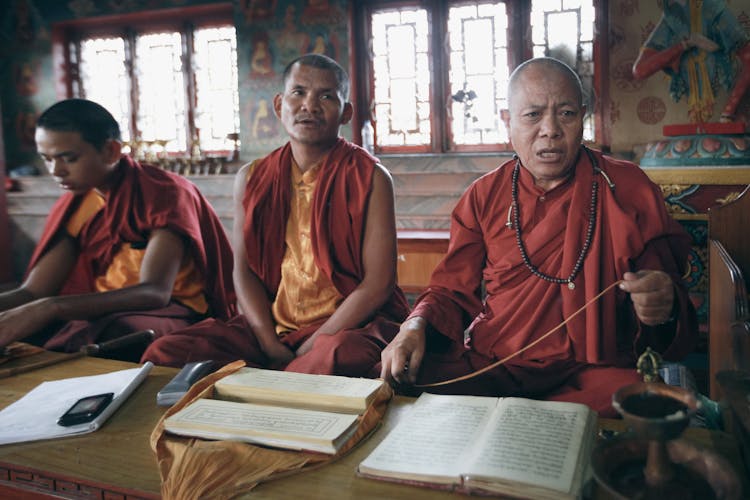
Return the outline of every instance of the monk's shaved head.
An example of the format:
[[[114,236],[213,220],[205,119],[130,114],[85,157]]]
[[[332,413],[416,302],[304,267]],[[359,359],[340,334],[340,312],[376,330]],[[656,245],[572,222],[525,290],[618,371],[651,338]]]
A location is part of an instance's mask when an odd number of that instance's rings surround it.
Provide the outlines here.
[[[586,111],[581,84],[576,74],[564,63],[552,58],[536,58],[521,64],[512,74],[509,80],[508,110],[507,114],[510,141],[524,168],[533,175],[536,186],[547,191],[564,182],[575,168],[583,133],[583,120]]]
[[[510,110],[513,110],[516,103],[514,97],[518,92],[518,86],[523,80],[521,77],[531,68],[537,68],[547,71],[552,71],[564,77],[570,84],[577,94],[579,108],[583,106],[583,90],[581,81],[577,74],[566,64],[556,59],[547,57],[540,57],[525,61],[516,68],[510,75],[508,89],[508,106]]]

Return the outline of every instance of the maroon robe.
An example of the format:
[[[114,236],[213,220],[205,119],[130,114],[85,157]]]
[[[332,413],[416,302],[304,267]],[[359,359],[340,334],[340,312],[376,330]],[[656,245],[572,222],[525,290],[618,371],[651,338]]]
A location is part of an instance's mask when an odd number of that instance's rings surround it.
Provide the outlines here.
[[[348,296],[364,279],[362,252],[367,209],[376,159],[359,147],[340,138],[323,161],[313,196],[311,224],[311,240],[315,261],[343,297]],[[248,266],[264,284],[270,302],[274,300],[281,278],[281,266],[285,249],[286,224],[289,216],[291,188],[291,147],[288,143],[258,162],[247,185],[243,202],[245,209],[244,234]],[[317,338],[311,351],[289,363],[284,370],[358,376],[374,375],[373,366],[380,360],[380,352],[398,331],[398,324],[408,315],[408,305],[402,292],[397,286],[389,300],[376,312],[374,320],[368,324]],[[240,316],[228,322],[208,320],[153,344],[142,358],[158,364],[180,366],[189,361],[209,358],[222,363],[243,359],[252,365],[268,367],[268,362],[244,318]],[[321,324],[305,325],[298,330],[282,336],[280,340],[295,351]]]
[[[485,375],[457,384],[431,389],[437,392],[532,396],[555,399],[557,393],[566,393],[565,399],[586,402],[600,412],[609,413],[612,391],[638,378],[633,366],[637,354],[650,344],[668,359],[678,359],[692,351],[697,333],[695,314],[680,276],[686,263],[690,239],[666,211],[661,192],[636,165],[592,152],[605,175],[594,173],[589,156],[581,151],[572,178],[546,193],[536,186],[528,170],[520,168],[518,192],[522,238],[531,262],[548,275],[566,278],[574,266],[587,235],[593,180],[598,183],[595,226],[592,243],[571,291],[566,284],[554,284],[534,276],[522,261],[514,229],[506,225],[511,201],[511,179],[516,160],[512,160],[474,182],[453,210],[449,251],[434,273],[428,289],[418,300],[412,315],[425,317],[433,329],[428,336],[428,352],[417,383],[437,382],[474,371],[519,350],[552,329],[628,271],[651,269],[667,271],[674,280],[679,313],[675,324],[647,328],[638,321],[628,294],[618,288],[604,295],[552,335]],[[588,377],[582,371],[597,366],[600,377]],[[595,391],[583,386],[583,379],[597,382]],[[482,301],[482,284],[487,294]]]
[[[146,244],[151,230],[168,229],[184,238],[187,250],[204,280],[204,294],[209,306],[208,315],[224,318],[230,317],[236,310],[232,278],[232,261],[231,246],[220,220],[209,203],[192,183],[185,178],[150,165],[140,164],[123,154],[116,172],[118,178],[108,195],[105,207],[84,224],[78,239],[79,257],[59,294],[95,293],[95,279],[105,273],[121,246],[127,244]],[[69,322],[44,345],[51,349],[73,351],[88,343],[109,339],[137,330],[150,328],[161,334],[187,326],[205,317],[178,303],[173,302],[165,308],[142,311],[121,312],[88,321]],[[78,207],[83,196],[68,192],[60,197],[52,208],[42,235],[29,264],[30,271],[48,249],[57,233],[64,230],[65,224]]]

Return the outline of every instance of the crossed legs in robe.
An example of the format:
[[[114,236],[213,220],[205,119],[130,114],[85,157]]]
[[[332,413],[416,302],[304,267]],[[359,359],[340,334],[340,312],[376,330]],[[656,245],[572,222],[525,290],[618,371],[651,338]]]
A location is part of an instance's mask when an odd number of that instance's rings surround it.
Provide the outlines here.
[[[226,322],[211,319],[205,320],[189,328],[160,337],[151,344],[142,357],[142,362],[150,361],[158,365],[181,367],[187,362],[210,359],[220,364],[224,364],[241,359],[250,366],[306,373],[340,375],[358,377],[377,377],[380,372],[373,368],[380,360],[381,351],[398,331],[398,324],[378,317],[362,328],[344,330],[332,335],[321,335],[317,337],[310,351],[295,359],[285,366],[271,365],[258,344],[243,316],[237,316]],[[294,351],[316,331],[318,324],[281,335],[280,340]]]

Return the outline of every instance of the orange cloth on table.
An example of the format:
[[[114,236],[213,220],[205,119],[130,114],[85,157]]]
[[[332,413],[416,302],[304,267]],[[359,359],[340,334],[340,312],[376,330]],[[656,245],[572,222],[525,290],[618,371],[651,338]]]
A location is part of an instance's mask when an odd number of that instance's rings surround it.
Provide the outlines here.
[[[367,409],[358,418],[356,430],[335,455],[273,448],[235,441],[214,441],[183,437],[166,433],[163,421],[197,399],[213,396],[215,382],[241,368],[245,365],[240,361],[225,366],[194,384],[183,398],[166,411],[153,430],[150,437],[150,447],[155,453],[161,480],[161,495],[164,500],[194,498],[229,499],[250,491],[259,483],[324,466],[345,455],[370,435],[382,421],[393,393],[387,383],[381,387]]]
[[[95,284],[96,291],[101,292],[116,290],[126,287],[135,285],[139,283],[141,265],[145,254],[145,248],[135,248],[131,245],[124,244],[118,251],[104,274],[96,277]],[[208,305],[203,294],[204,282],[190,255],[186,254],[176,277],[172,293],[172,298],[201,314],[205,314],[208,310]],[[71,216],[66,226],[66,230],[71,237],[77,238],[84,224],[98,212],[104,208],[106,202],[104,196],[95,190],[91,190],[84,197],[79,207]]]

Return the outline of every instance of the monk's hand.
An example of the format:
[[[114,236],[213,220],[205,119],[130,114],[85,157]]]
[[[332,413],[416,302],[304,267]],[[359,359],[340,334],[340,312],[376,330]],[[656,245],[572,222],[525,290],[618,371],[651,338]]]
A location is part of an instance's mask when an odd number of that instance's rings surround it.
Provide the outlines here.
[[[35,333],[45,327],[54,320],[54,314],[52,306],[49,299],[39,299],[0,313],[0,347],[4,347],[14,341],[20,340]]]
[[[404,322],[396,336],[381,353],[381,377],[392,385],[402,384],[407,385],[414,384],[425,352],[426,336],[425,332],[427,323],[423,317],[413,317]]]
[[[265,343],[261,343],[261,348],[268,359],[270,365],[275,367],[277,366],[281,367],[285,366],[295,358],[295,353],[287,346],[281,342],[278,338],[274,338],[272,341]]]
[[[696,32],[692,32],[689,37],[685,41],[685,47],[696,47],[703,50],[707,52],[713,52],[719,49],[718,44],[713,41],[705,36],[701,34]]]
[[[675,298],[674,285],[670,276],[663,271],[649,270],[642,270],[635,272],[626,272],[623,276],[623,281],[619,287],[626,292],[630,293],[631,299],[634,305],[636,315],[643,324],[650,326],[656,326],[667,322],[671,319]]]

